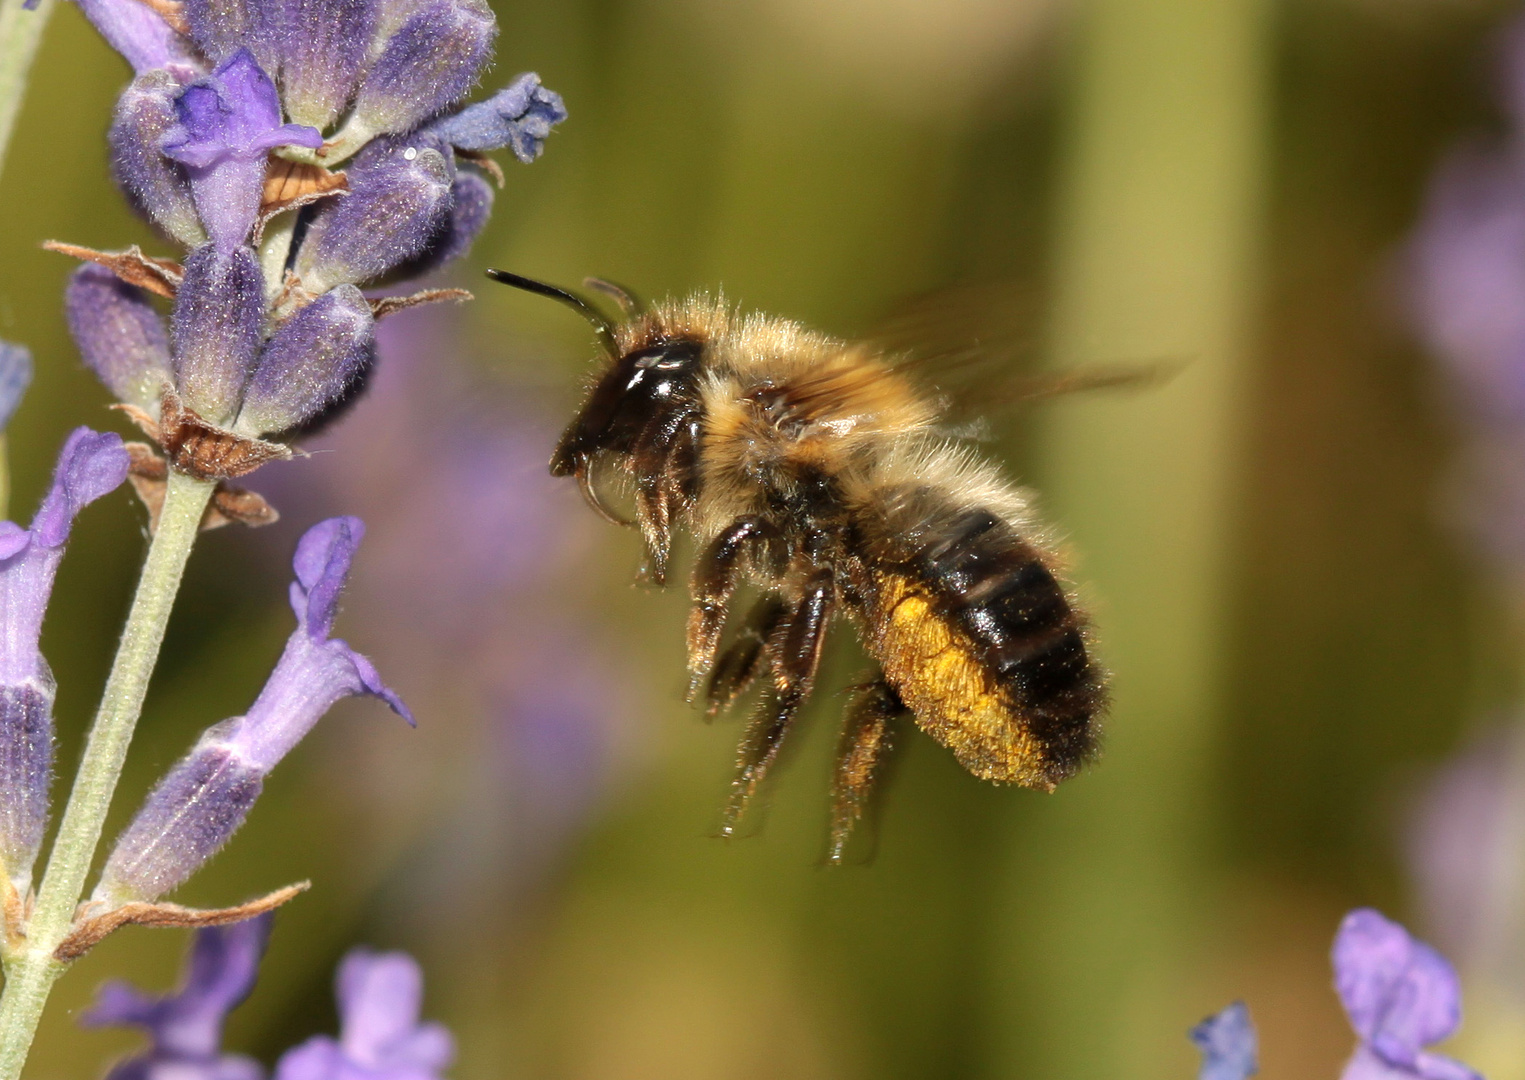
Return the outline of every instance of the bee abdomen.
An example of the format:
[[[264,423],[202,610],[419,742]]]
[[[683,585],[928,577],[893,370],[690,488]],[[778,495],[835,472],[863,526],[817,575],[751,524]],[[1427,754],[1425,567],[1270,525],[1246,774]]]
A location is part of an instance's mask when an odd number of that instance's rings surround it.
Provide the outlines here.
[[[898,574],[887,578],[890,606],[880,605],[881,663],[926,730],[952,749],[966,767],[982,777],[1047,788],[1075,772],[1095,748],[1095,720],[1103,704],[1102,679],[1088,652],[1083,620],[1039,550],[1024,540],[1012,526],[984,509],[954,511],[939,521],[922,523],[917,548]]]

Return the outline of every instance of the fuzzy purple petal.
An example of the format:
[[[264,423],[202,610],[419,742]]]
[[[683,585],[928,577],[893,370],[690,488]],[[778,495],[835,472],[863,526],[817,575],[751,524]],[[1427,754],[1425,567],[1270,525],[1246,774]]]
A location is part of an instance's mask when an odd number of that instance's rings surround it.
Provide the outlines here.
[[[107,494],[125,482],[129,459],[120,437],[113,433],[100,433],[81,426],[70,434],[61,453],[50,488],[31,525],[32,547],[58,548],[67,540],[75,517],[83,507]]]
[[[185,88],[175,101],[178,124],[166,133],[160,145],[164,153],[185,167],[202,223],[224,253],[245,241],[257,217],[270,149],[291,144],[314,149],[322,145],[322,136],[315,128],[281,123],[280,107],[274,83],[247,48],[238,49],[212,73]]]
[[[52,712],[54,693],[52,681],[44,664],[36,679],[0,686],[0,858],[13,887],[23,896],[31,885],[31,872],[43,838],[49,810],[52,775],[54,726]]]
[[[1258,1072],[1256,1033],[1247,1008],[1242,1002],[1236,1002],[1214,1015],[1205,1019],[1189,1032],[1189,1037],[1201,1052],[1203,1057],[1198,1080],[1245,1080]]]
[[[0,432],[3,432],[20,403],[31,382],[33,374],[33,364],[31,352],[24,346],[0,340]]]
[[[163,153],[160,147],[167,133],[179,123],[174,101],[184,87],[169,70],[153,70],[140,75],[119,97],[108,137],[112,175],[136,211],[185,247],[194,247],[206,241],[206,235],[196,211],[189,179],[183,167]]]
[[[338,600],[347,578],[352,561],[365,532],[364,523],[357,517],[336,517],[321,522],[309,529],[300,540],[292,563],[297,580],[292,589],[292,605],[300,626],[313,641],[320,642],[327,639],[337,612]]]
[[[111,46],[125,58],[137,73],[176,64],[193,64],[193,53],[188,43],[157,14],[140,0],[77,0],[80,9]]]
[[[561,96],[543,87],[537,74],[527,72],[489,99],[472,105],[431,125],[431,132],[460,149],[481,152],[509,147],[520,161],[527,163],[537,159],[553,126],[568,118]]]
[[[248,385],[236,428],[256,436],[295,430],[316,415],[330,411],[359,385],[374,358],[374,323],[368,302],[354,285],[340,285],[292,316],[264,347]]]
[[[215,64],[220,64],[241,49],[247,49],[266,71],[275,71],[277,67],[274,29],[271,25],[269,0],[185,0],[183,11],[192,39],[204,55]]]
[[[449,162],[439,151],[381,139],[367,147],[348,171],[350,194],[320,204],[295,260],[294,269],[308,290],[319,294],[343,283],[361,285],[428,251],[449,228],[454,174]]]
[[[193,251],[185,263],[185,272],[171,320],[176,385],[186,403],[210,423],[224,425],[233,419],[262,340],[265,312],[265,282],[254,252],[246,246],[223,252],[212,242]]]
[[[163,387],[173,382],[168,335],[163,323],[142,289],[125,283],[107,268],[89,263],[77,269],[71,277],[65,295],[67,319],[81,358],[118,400],[149,410],[157,406]]]
[[[376,5],[373,0],[279,0],[270,5],[272,23],[276,24],[282,95],[287,114],[293,121],[320,129],[328,128],[345,110],[353,98],[375,29]]]
[[[352,120],[371,135],[394,134],[409,130],[461,100],[475,83],[480,69],[489,56],[497,28],[491,9],[481,0],[432,0],[419,6],[385,44],[360,85]]]
[[[489,222],[496,194],[491,183],[473,168],[459,168],[452,186],[451,208],[448,225],[422,254],[388,271],[388,280],[401,281],[433,273],[468,253],[474,242]]]

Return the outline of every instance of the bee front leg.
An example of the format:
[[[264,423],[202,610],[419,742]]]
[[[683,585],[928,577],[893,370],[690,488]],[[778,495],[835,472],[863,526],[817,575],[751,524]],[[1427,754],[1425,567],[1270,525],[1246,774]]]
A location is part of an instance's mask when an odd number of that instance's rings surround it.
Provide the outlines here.
[[[635,477],[637,518],[646,542],[647,560],[641,576],[655,585],[665,585],[670,557],[673,522],[684,503],[691,499],[697,447],[698,423],[696,419],[683,415],[672,421],[654,425],[645,432],[633,453],[633,469]]]
[[[838,757],[832,788],[832,821],[828,861],[840,865],[849,836],[864,813],[884,760],[891,748],[891,724],[896,717],[907,713],[906,706],[882,676],[865,687],[847,711],[838,751]]]
[[[813,689],[827,626],[836,603],[834,579],[828,570],[815,575],[806,583],[801,600],[777,628],[766,647],[772,663],[776,694],[751,724],[742,745],[738,768],[722,826],[722,835],[733,835],[737,822],[778,755],[779,749],[800,707]]]
[[[721,655],[710,676],[705,692],[707,717],[712,717],[732,704],[750,685],[762,664],[767,643],[784,617],[786,607],[776,596],[768,596],[759,600],[753,607],[739,636]]]
[[[687,633],[688,663],[690,674],[689,700],[693,699],[714,662],[729,603],[749,553],[775,539],[778,534],[770,523],[760,517],[748,516],[737,519],[712,541],[697,561],[693,572],[692,589],[694,605],[690,612]]]

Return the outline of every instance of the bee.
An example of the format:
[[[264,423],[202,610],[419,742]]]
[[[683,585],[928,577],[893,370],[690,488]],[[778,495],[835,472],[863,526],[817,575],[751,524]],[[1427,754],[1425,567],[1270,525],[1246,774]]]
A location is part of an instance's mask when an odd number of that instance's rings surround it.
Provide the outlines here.
[[[735,313],[725,302],[701,295],[647,307],[607,281],[587,282],[619,302],[625,317],[612,321],[580,295],[504,271],[487,271],[500,282],[570,304],[592,322],[606,354],[605,365],[551,456],[551,473],[575,478],[592,507],[612,519],[596,480],[610,470],[630,480],[651,582],[666,583],[674,531],[685,528],[697,542],[687,634],[690,701],[702,693],[710,716],[730,705],[757,679],[768,689],[743,738],[721,833],[730,836],[814,688],[827,629],[840,616],[853,624],[876,669],[847,706],[834,775],[828,859],[839,862],[882,766],[897,718],[908,715],[977,778],[1051,791],[1095,755],[1106,680],[1093,654],[1087,618],[1065,585],[1026,495],[949,429],[946,401],[917,383],[903,363],[870,344],[836,340],[784,319]],[[761,594],[721,648],[739,586],[750,582]]]

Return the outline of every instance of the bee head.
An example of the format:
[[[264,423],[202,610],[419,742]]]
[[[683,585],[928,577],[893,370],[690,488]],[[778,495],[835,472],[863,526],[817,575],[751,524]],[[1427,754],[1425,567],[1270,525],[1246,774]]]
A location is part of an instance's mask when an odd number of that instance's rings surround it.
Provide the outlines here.
[[[575,309],[591,322],[612,363],[590,392],[584,406],[562,436],[549,464],[553,476],[575,475],[585,480],[590,458],[601,452],[625,453],[631,451],[642,433],[660,416],[693,399],[704,343],[691,337],[655,336],[628,352],[620,351],[614,325],[584,298],[566,290],[500,270],[488,270],[488,276],[503,283],[553,298]],[[628,314],[638,314],[639,306],[626,291],[604,282],[590,279],[590,284],[616,298]]]

